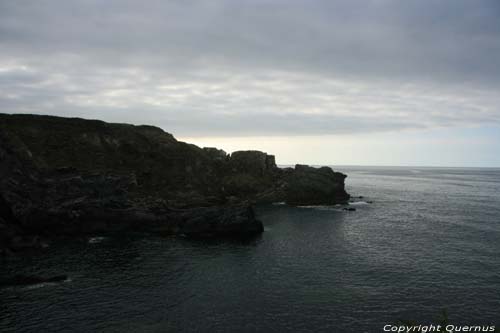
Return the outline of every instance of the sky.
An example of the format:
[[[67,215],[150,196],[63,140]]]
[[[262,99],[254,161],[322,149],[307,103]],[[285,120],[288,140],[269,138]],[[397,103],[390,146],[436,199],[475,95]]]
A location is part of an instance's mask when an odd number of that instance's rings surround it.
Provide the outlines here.
[[[279,164],[390,165],[500,167],[500,0],[436,0],[300,0],[153,0],[147,1],[115,0],[28,0],[22,1],[0,0],[0,113],[28,113],[99,119],[112,122],[156,125],[182,140],[202,146],[214,146],[229,151],[258,149],[274,154]]]

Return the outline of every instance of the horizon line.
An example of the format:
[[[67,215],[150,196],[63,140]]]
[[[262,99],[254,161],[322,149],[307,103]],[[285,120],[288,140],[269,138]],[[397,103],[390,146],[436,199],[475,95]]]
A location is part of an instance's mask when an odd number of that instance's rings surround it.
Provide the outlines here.
[[[380,168],[439,168],[448,169],[452,168],[457,169],[500,169],[500,166],[458,166],[436,165],[355,165],[333,164],[309,164],[310,166],[317,167],[327,166],[330,167],[339,167],[343,168],[354,167]],[[308,165],[304,163],[296,163],[294,164],[277,164],[278,167],[292,167],[298,164],[303,165]]]

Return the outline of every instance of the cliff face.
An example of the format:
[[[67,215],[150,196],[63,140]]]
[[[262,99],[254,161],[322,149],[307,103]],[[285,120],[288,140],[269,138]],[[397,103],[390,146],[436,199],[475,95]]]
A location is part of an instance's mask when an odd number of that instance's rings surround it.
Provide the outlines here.
[[[31,170],[57,181],[64,179],[78,181],[77,176],[96,184],[96,191],[104,190],[104,184],[99,187],[99,182],[113,182],[117,184],[106,184],[107,188],[120,189],[139,195],[148,195],[179,202],[172,202],[173,206],[196,204],[196,199],[201,196],[209,201],[211,196],[218,196],[219,189],[213,180],[214,164],[210,156],[198,147],[177,141],[171,135],[151,126],[136,126],[121,124],[109,124],[99,121],[42,116],[18,115],[0,115],[0,127],[4,149],[9,148],[23,163],[32,166]],[[188,198],[179,198],[179,193],[190,194]]]
[[[215,148],[203,148],[178,141],[171,135],[156,127],[106,123],[101,121],[45,116],[0,114],[0,230],[8,230],[10,234],[18,230],[35,234],[46,232],[74,233],[127,228],[154,227],[185,233],[204,223],[213,227],[208,234],[251,230],[253,232],[261,230],[261,226],[243,223],[243,219],[254,220],[253,214],[242,207],[242,203],[257,203],[285,201],[291,204],[330,204],[346,202],[349,197],[344,188],[345,175],[333,172],[330,168],[317,169],[305,166],[283,169],[277,167],[273,156],[257,151],[241,151],[229,155]],[[239,225],[227,227],[229,221],[239,221]],[[214,221],[225,221],[226,228],[222,227]],[[193,207],[205,207],[205,219],[201,210]],[[218,214],[227,218],[215,219]]]

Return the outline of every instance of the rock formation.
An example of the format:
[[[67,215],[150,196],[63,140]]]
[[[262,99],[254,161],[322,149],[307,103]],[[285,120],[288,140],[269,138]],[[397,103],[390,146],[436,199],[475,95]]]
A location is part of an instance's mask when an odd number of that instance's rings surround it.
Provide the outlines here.
[[[228,155],[224,151],[214,148],[204,148],[178,141],[171,135],[156,127],[106,123],[101,121],[47,116],[0,114],[0,250],[11,251],[34,243],[40,245],[40,239],[56,234],[76,234],[123,230],[153,230],[195,236],[230,236],[260,233],[263,229],[261,222],[255,219],[250,204],[283,201],[295,205],[333,204],[346,202],[350,197],[344,190],[344,175],[325,167],[319,169],[300,165],[283,169],[276,166],[274,156],[258,151],[241,151]]]

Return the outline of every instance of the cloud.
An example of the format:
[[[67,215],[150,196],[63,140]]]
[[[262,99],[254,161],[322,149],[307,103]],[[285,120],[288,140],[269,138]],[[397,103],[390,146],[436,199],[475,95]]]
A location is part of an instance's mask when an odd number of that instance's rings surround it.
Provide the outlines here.
[[[468,1],[263,1],[150,1],[145,4],[135,1],[0,1],[0,112],[38,113],[97,118],[112,121],[155,124],[177,135],[190,136],[320,135],[493,124],[500,122],[500,20],[500,6],[497,1],[472,2]]]

